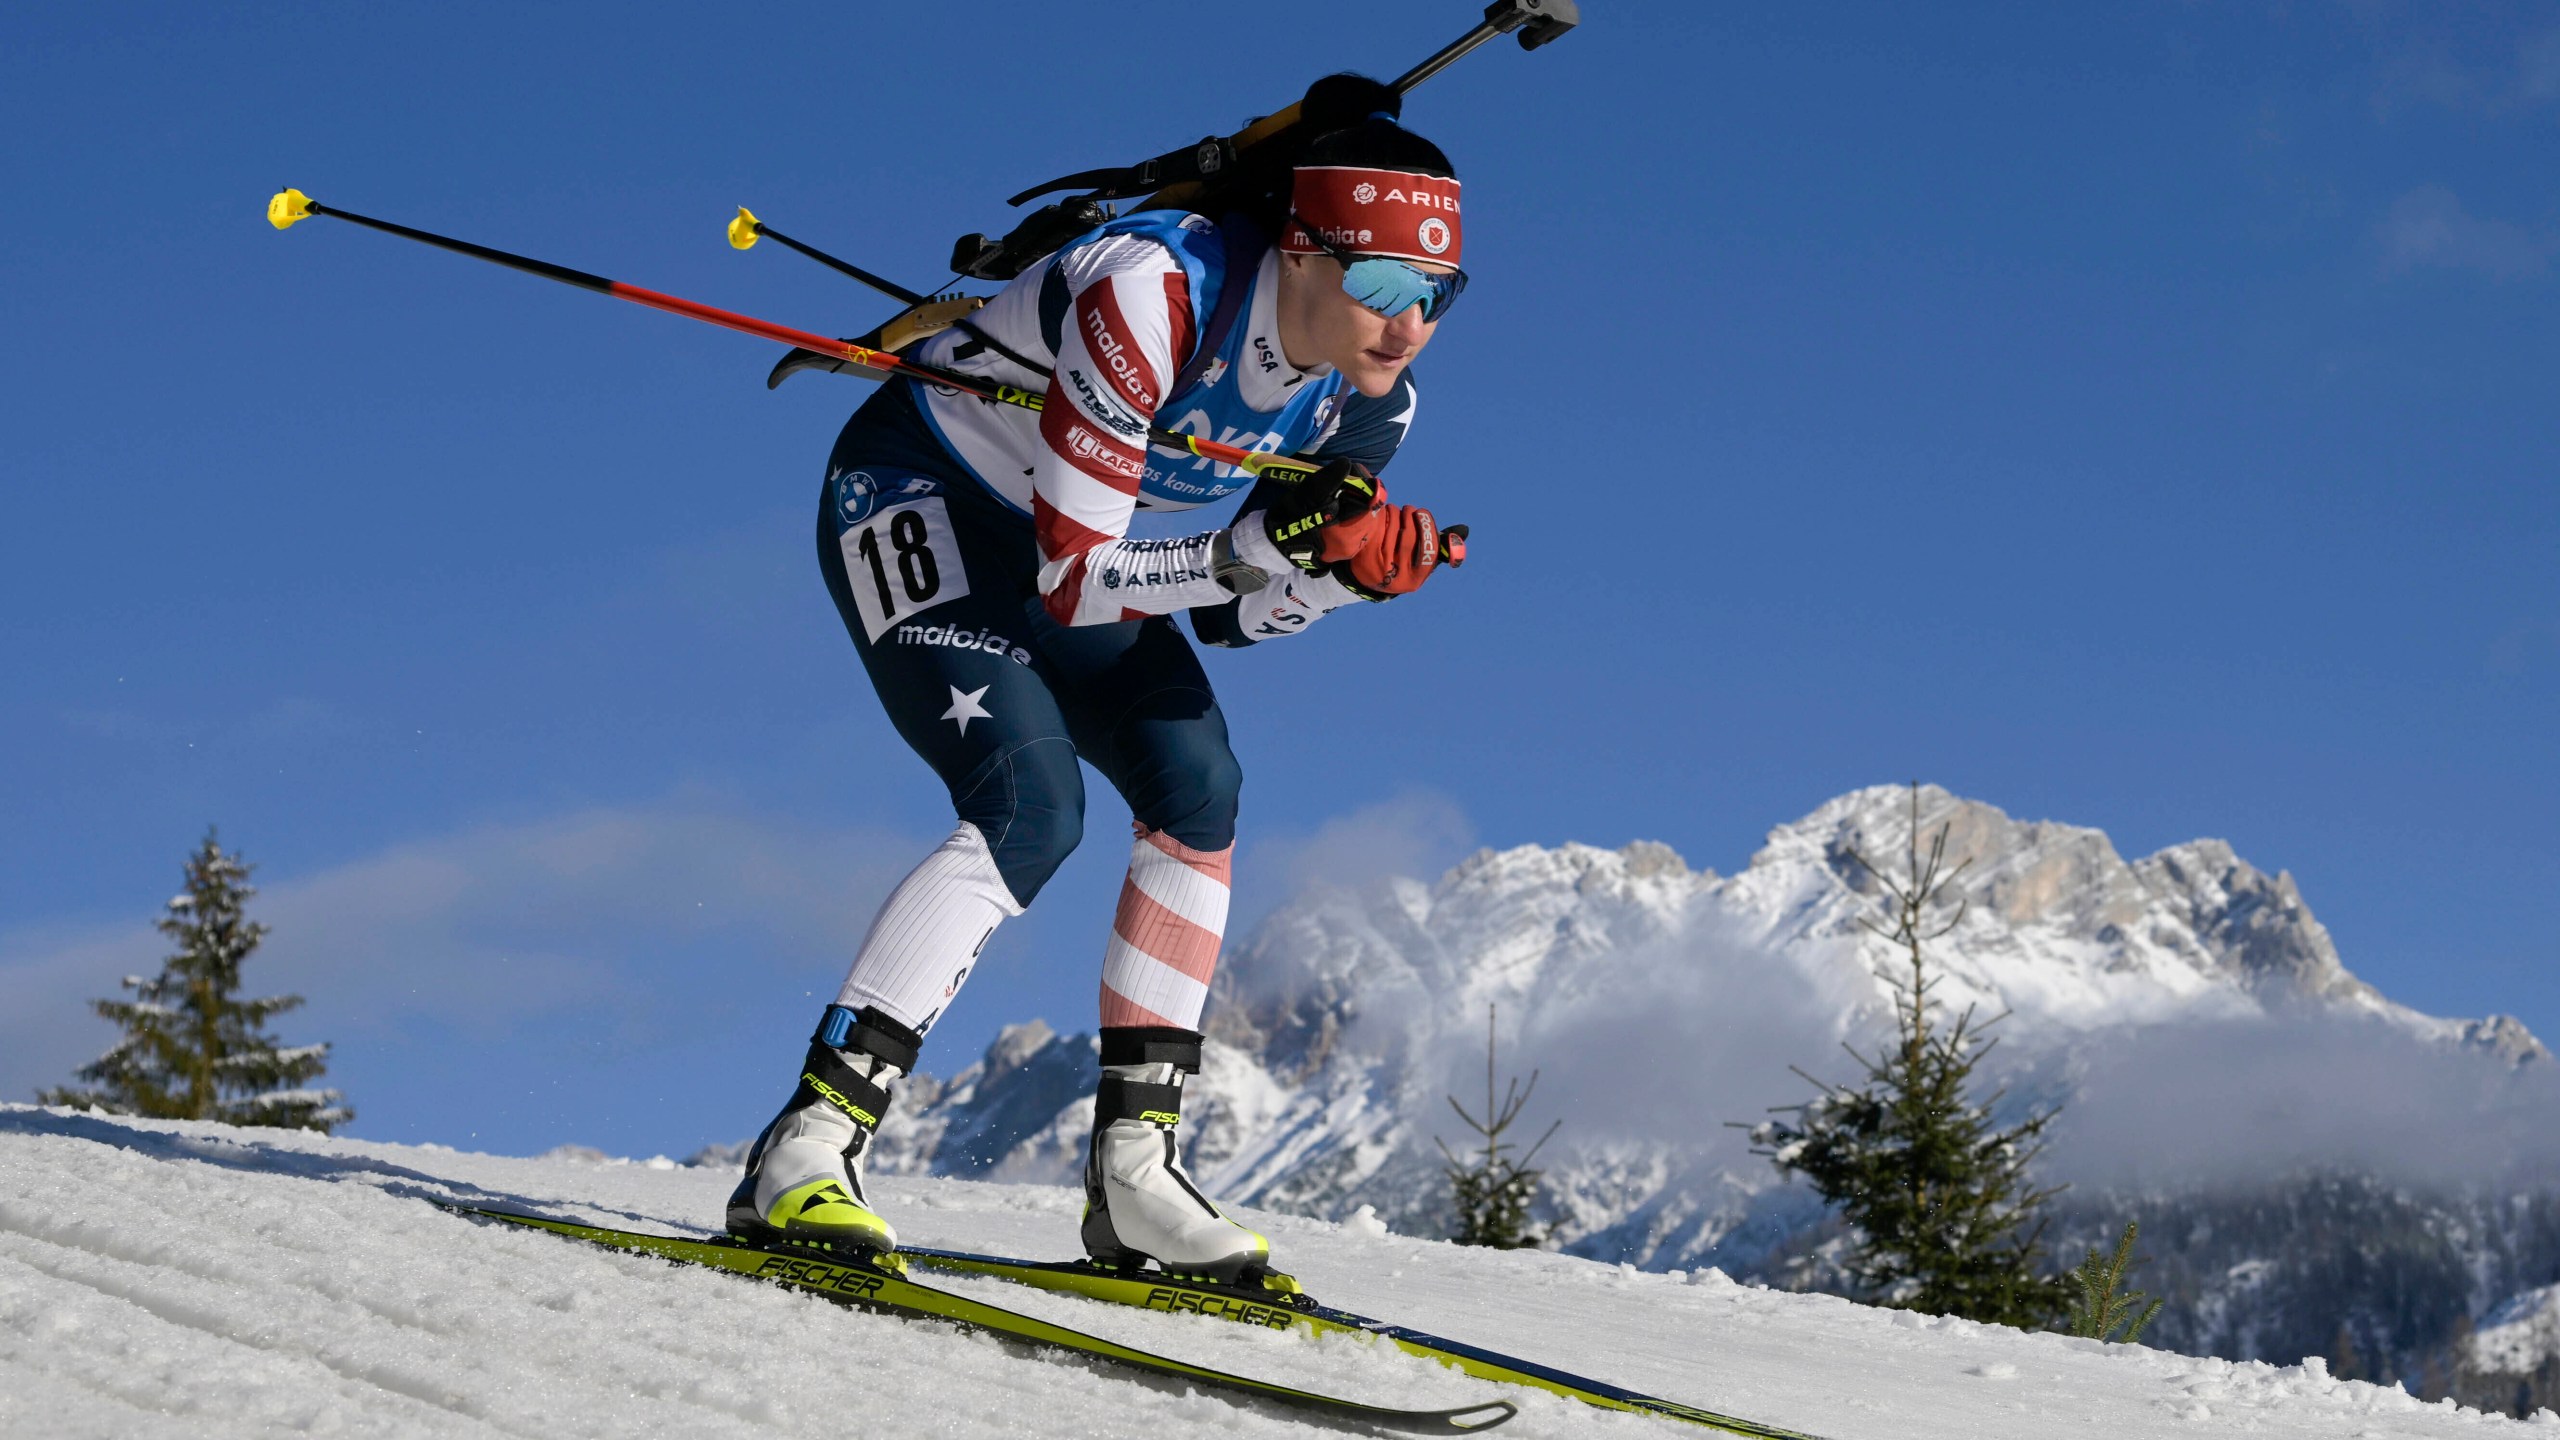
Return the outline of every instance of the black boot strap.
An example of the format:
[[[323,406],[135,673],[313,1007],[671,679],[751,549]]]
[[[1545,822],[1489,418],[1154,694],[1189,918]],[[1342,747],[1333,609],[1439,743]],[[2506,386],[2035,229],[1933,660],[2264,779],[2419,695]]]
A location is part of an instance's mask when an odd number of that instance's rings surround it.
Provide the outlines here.
[[[1100,1030],[1100,1059],[1104,1067],[1167,1063],[1187,1074],[1199,1074],[1201,1067],[1203,1036],[1198,1032],[1174,1027],[1136,1026],[1128,1027],[1105,1027]]]
[[[867,1134],[877,1129],[892,1100],[887,1089],[853,1068],[839,1051],[821,1041],[813,1043],[804,1061],[801,1088],[848,1116]]]
[[[915,1073],[922,1036],[872,1006],[857,1011],[838,1005],[828,1006],[811,1041],[838,1050],[868,1054],[888,1062],[903,1074]]]
[[[1121,1119],[1137,1119],[1169,1127],[1180,1123],[1181,1087],[1173,1083],[1155,1084],[1106,1075],[1100,1082],[1097,1092],[1095,1117],[1097,1128]]]

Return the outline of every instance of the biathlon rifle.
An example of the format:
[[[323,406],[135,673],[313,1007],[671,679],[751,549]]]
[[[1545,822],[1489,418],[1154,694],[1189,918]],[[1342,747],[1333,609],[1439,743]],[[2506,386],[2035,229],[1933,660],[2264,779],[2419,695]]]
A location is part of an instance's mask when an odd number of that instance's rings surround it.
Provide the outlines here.
[[[1043,256],[1112,218],[1109,202],[1143,196],[1138,209],[1191,208],[1223,182],[1253,167],[1259,155],[1290,150],[1288,142],[1313,138],[1301,134],[1301,104],[1293,104],[1228,137],[1212,136],[1132,166],[1091,170],[1063,176],[1025,190],[1008,201],[1013,207],[1066,188],[1091,187],[1086,193],[1048,204],[1026,217],[998,241],[977,232],[961,236],[954,247],[950,266],[957,276],[997,282],[1010,281]],[[1579,23],[1576,0],[1494,0],[1473,28],[1390,83],[1399,97],[1498,34],[1515,33],[1523,50],[1535,50],[1555,40]]]
[[[1204,208],[1216,203],[1217,193],[1260,172],[1267,180],[1309,135],[1359,118],[1345,115],[1306,115],[1305,99],[1253,122],[1233,136],[1213,136],[1133,166],[1090,170],[1059,177],[1011,197],[1014,207],[1062,189],[1091,186],[1087,193],[1043,206],[998,241],[976,232],[960,237],[952,253],[953,278],[1008,282],[1037,260],[1114,217],[1109,202],[1143,196],[1136,208]],[[766,237],[902,302],[907,308],[848,344],[891,352],[955,325],[1033,374],[1048,373],[977,328],[968,318],[986,299],[952,292],[931,297],[894,283],[772,228],[743,206],[726,230],[731,246],[744,251]],[[1492,0],[1478,24],[1388,84],[1398,98],[1498,34],[1515,33],[1524,51],[1543,47],[1579,24],[1577,0]],[[882,372],[850,363],[833,352],[799,348],[786,353],[766,377],[769,389],[802,370],[818,369],[877,380]]]

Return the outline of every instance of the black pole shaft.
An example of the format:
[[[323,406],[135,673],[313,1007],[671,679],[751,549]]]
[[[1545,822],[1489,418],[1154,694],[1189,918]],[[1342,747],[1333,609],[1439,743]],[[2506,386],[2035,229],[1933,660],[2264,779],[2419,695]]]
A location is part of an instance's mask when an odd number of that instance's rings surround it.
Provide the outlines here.
[[[773,240],[876,290],[911,306],[926,303],[929,297],[824,252],[780,232],[758,220],[755,224],[755,233]]]
[[[931,298],[794,239],[758,220],[754,222],[755,234],[774,240],[855,280],[911,306],[924,305]],[[1029,372],[1047,378],[1053,373],[1049,368],[1039,365],[985,332],[964,317],[952,321],[953,325]]]
[[[613,294],[616,282],[587,272],[378,219],[306,200],[309,213],[332,217],[496,264],[591,290]]]

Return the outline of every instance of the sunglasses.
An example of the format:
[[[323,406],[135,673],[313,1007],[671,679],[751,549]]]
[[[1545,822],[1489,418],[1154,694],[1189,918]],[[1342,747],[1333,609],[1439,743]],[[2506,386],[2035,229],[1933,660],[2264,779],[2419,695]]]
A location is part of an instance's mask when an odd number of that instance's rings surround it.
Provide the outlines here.
[[[1330,243],[1316,227],[1293,214],[1292,218],[1319,247],[1344,267],[1343,289],[1361,305],[1391,319],[1418,304],[1426,321],[1438,321],[1464,290],[1468,279],[1463,269],[1440,273],[1428,272],[1401,260],[1382,257],[1363,257]]]

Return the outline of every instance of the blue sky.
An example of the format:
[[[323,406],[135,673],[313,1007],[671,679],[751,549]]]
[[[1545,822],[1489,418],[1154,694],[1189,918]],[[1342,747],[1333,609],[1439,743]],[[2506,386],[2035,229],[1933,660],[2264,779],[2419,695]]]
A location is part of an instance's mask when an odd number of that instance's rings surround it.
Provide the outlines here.
[[[2297,877],[2354,970],[2433,1013],[2511,1012],[2560,1037],[2560,47],[2560,17],[2532,6],[1719,7],[1591,1],[1583,28],[1539,54],[1489,47],[1415,94],[1407,118],[1454,155],[1468,186],[1472,287],[1420,368],[1427,395],[1395,487],[1476,530],[1475,559],[1419,596],[1265,650],[1210,657],[1248,772],[1240,897],[1265,909],[1307,876],[1441,865],[1471,845],[1663,839],[1699,865],[1739,869],[1767,830],[1854,786],[1923,777],[2020,815],[2103,827],[2128,856],[2204,834]],[[1396,73],[1465,26],[1476,7],[1413,3],[1328,27],[1269,6],[874,8],[12,6],[0,21],[0,181],[19,202],[0,236],[0,490],[0,1094],[59,1079],[106,1038],[75,1003],[156,960],[146,925],[208,821],[262,866],[270,984],[312,995],[290,1038],[331,1038],[364,1135],[526,1152],[566,1141],[679,1154],[759,1125],[878,895],[949,823],[938,785],[882,719],[816,577],[808,523],[824,453],[863,386],[821,375],[766,393],[763,344],[321,221],[279,236],[260,215],[276,187],[811,328],[852,334],[886,313],[869,295],[771,246],[742,257],[719,240],[735,205],[914,285],[935,284],[953,235],[1003,223],[1002,196],[1050,175],[1150,154],[1283,103],[1328,68]],[[997,946],[927,1053],[947,1073],[1013,1019],[1087,1025],[1126,815],[1097,783],[1087,846]]]

